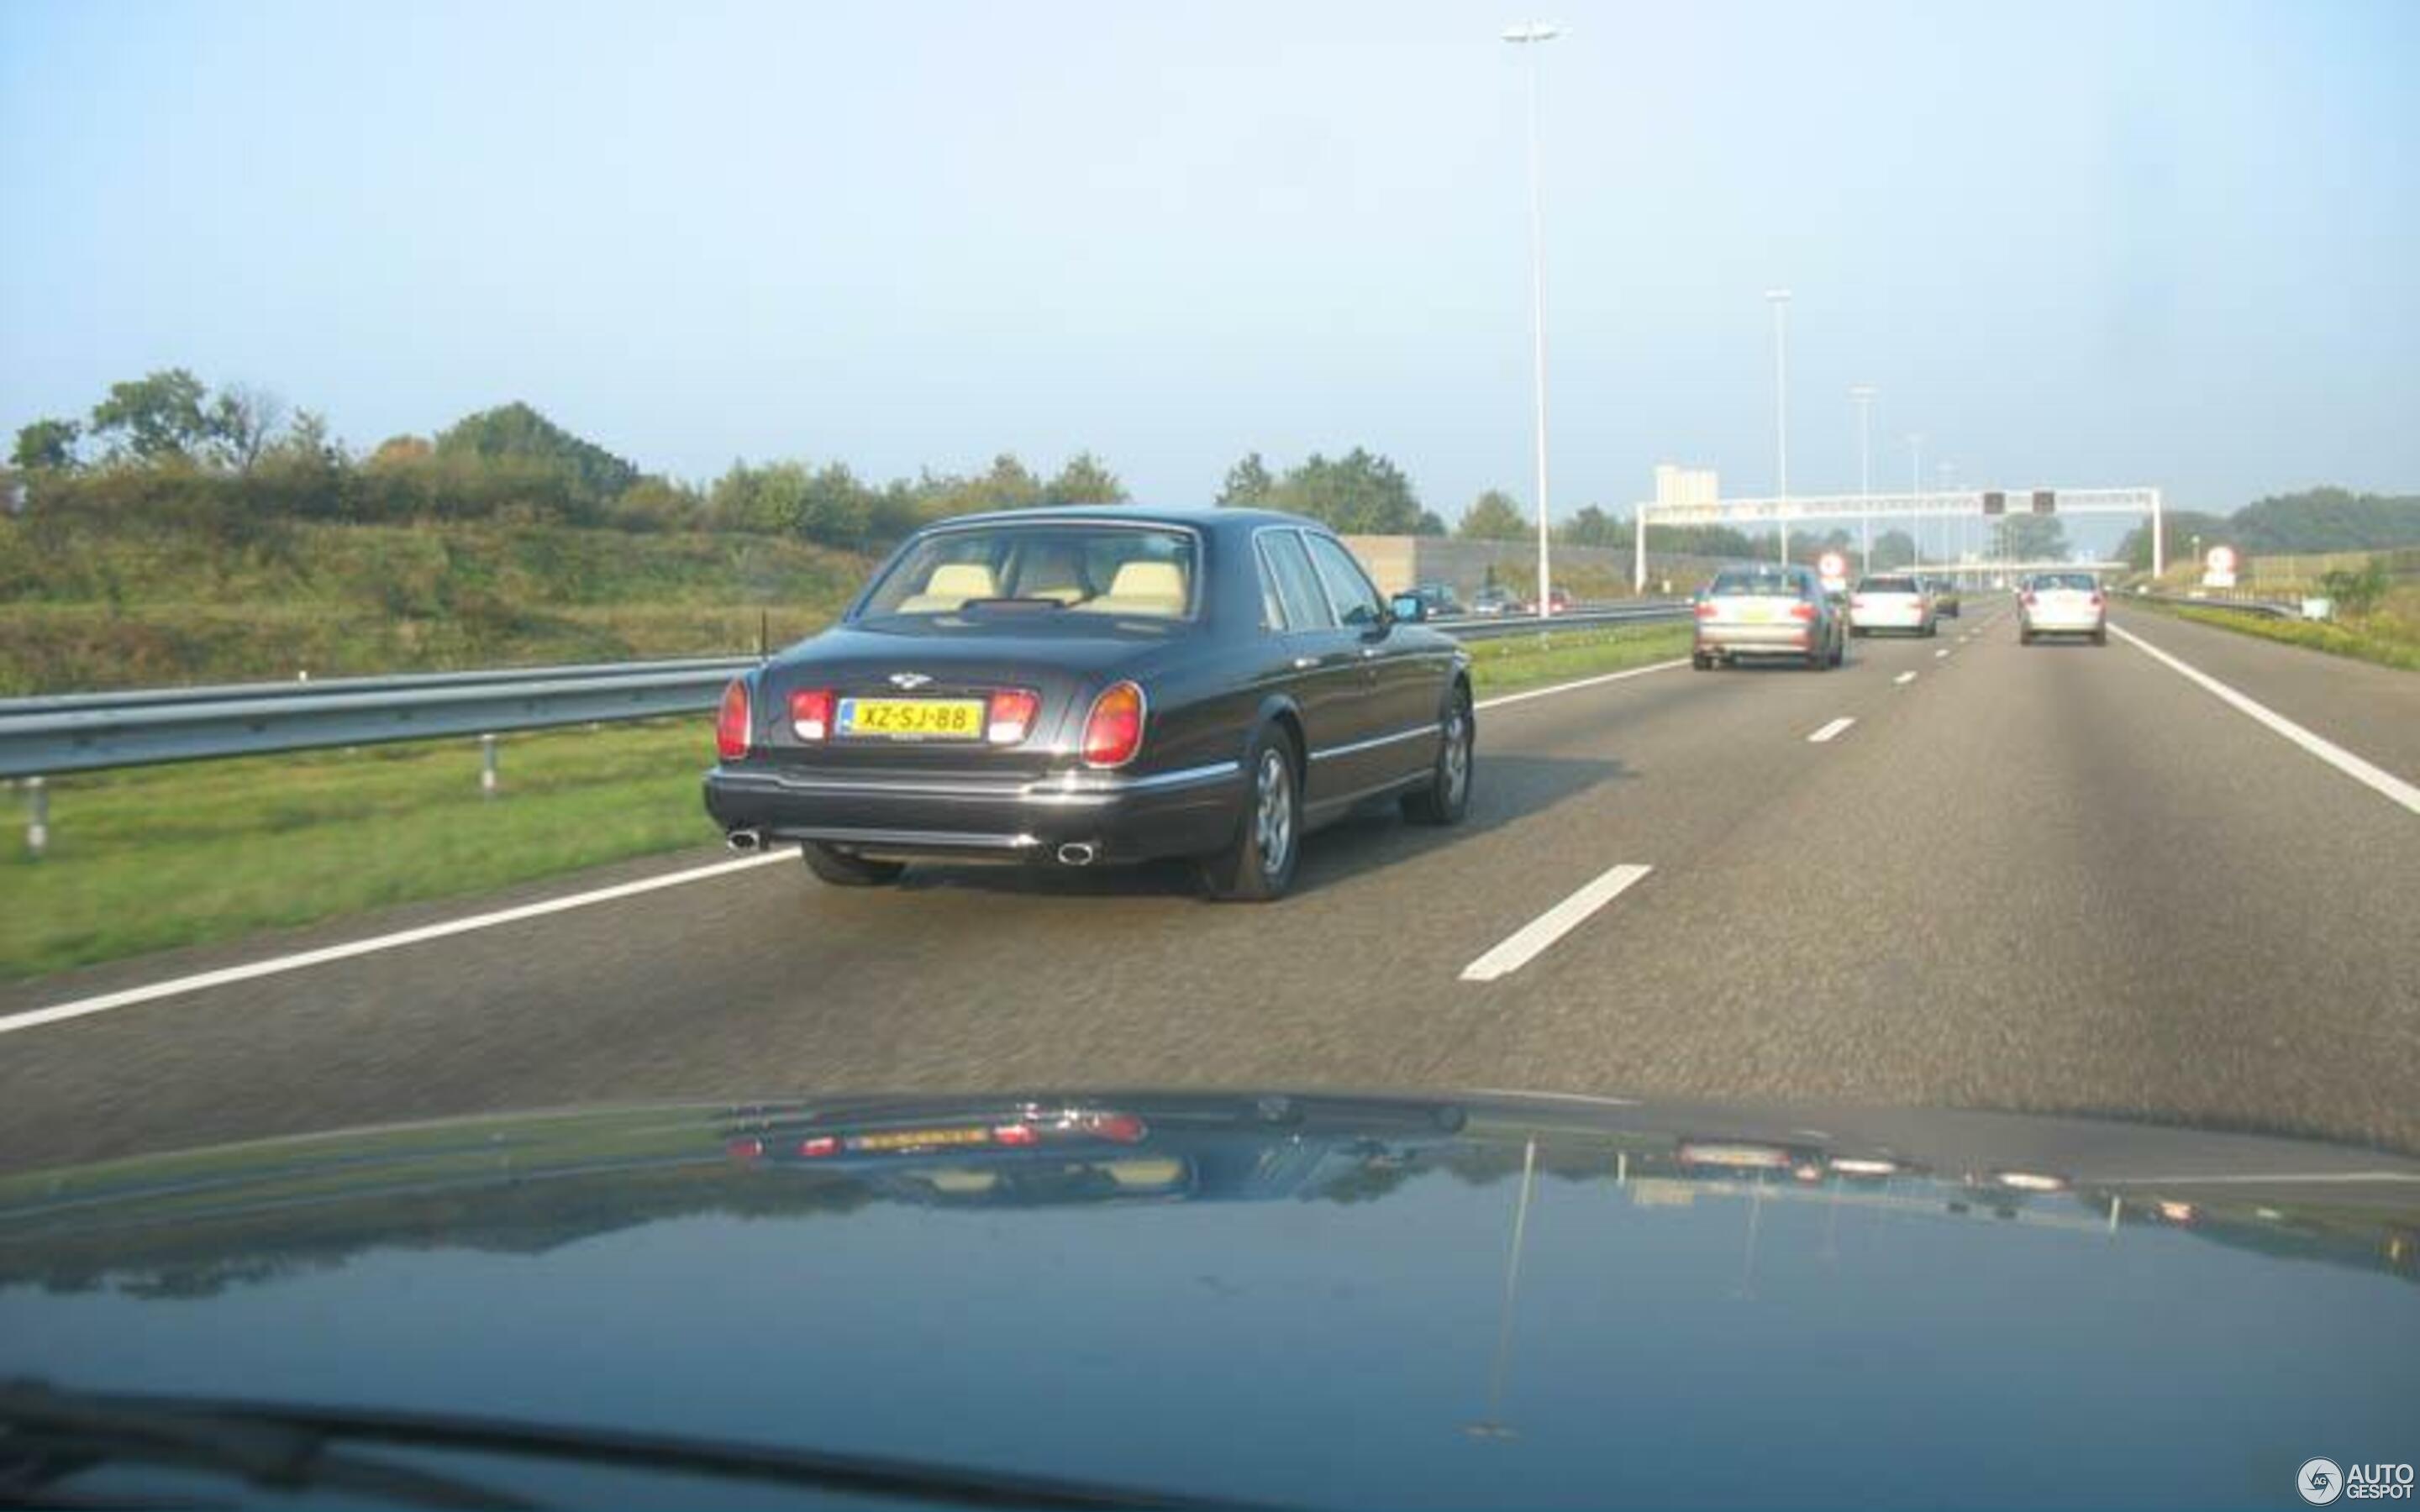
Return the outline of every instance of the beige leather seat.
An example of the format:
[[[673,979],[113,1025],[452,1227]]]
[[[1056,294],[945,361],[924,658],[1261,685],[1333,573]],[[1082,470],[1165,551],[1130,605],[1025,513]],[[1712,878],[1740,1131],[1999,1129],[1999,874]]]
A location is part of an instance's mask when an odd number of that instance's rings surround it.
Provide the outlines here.
[[[969,600],[999,596],[997,584],[990,567],[981,563],[945,563],[934,569],[923,592],[901,601],[896,613],[929,613],[956,609]]]
[[[1120,566],[1107,594],[1074,607],[1078,611],[1151,617],[1179,617],[1186,611],[1187,585],[1184,572],[1174,563],[1137,561]]]

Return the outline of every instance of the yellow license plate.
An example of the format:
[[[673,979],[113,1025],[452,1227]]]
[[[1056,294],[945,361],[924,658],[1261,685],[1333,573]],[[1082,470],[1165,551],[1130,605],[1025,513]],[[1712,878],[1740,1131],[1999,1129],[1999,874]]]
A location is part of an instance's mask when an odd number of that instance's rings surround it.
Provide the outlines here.
[[[851,1149],[863,1151],[891,1151],[950,1147],[982,1145],[990,1142],[990,1132],[983,1126],[875,1132],[853,1136],[847,1142]]]
[[[1741,617],[1745,623],[1758,624],[1770,623],[1774,617],[1772,609],[1768,606],[1759,605],[1750,605],[1743,608]]]
[[[843,736],[881,736],[896,738],[976,740],[982,737],[985,705],[982,700],[935,700],[845,698],[840,701],[836,732]]]

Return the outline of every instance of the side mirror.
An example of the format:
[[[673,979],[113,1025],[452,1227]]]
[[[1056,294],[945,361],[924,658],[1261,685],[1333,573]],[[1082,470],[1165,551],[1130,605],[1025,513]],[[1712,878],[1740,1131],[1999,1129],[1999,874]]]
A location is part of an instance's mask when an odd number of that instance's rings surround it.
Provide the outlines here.
[[[1417,594],[1404,594],[1394,595],[1390,601],[1390,615],[1394,621],[1406,623],[1420,623],[1428,618],[1427,608],[1424,600]]]

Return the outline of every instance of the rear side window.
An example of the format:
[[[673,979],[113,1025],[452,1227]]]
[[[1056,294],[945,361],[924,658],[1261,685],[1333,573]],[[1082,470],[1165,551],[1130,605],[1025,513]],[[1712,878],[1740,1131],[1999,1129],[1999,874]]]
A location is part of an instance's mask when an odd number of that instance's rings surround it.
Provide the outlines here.
[[[1296,630],[1329,627],[1335,624],[1297,531],[1282,530],[1263,532],[1258,540],[1264,574],[1273,579],[1282,614],[1281,626]]]
[[[1775,571],[1726,570],[1715,577],[1708,593],[1714,597],[1760,596],[1804,597],[1805,582],[1794,575]]]
[[[1307,536],[1312,560],[1339,618],[1345,625],[1359,626],[1376,624],[1381,616],[1381,605],[1375,590],[1342,546],[1327,536]]]

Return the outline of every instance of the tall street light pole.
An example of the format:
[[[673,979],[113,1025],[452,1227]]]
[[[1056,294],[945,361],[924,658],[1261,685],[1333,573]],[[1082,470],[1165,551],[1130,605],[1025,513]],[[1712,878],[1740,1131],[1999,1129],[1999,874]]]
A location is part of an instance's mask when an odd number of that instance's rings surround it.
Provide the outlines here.
[[[1764,296],[1774,310],[1776,374],[1776,496],[1779,501],[1779,561],[1785,564],[1789,561],[1787,503],[1789,491],[1787,431],[1787,308],[1792,292],[1786,288],[1766,289]]]
[[[1964,516],[1950,516],[1945,534],[1945,553],[1953,558],[1953,576],[1963,578],[1966,533]],[[1936,462],[1937,491],[1946,495],[1950,489],[1951,479],[1956,470],[1956,464],[1948,461]],[[1948,532],[1955,532],[1955,544],[1947,538]]]
[[[1922,491],[1921,450],[1924,438],[1920,433],[1911,433],[1905,438],[1910,451],[1911,475],[1911,494],[1920,498]],[[1924,553],[1925,520],[1920,511],[1910,519],[1916,566],[1922,565]]]
[[[1544,310],[1538,47],[1560,35],[1557,27],[1533,21],[1503,31],[1503,41],[1526,48],[1528,78],[1528,136],[1533,334],[1534,455],[1538,535],[1536,602],[1538,614],[1543,620],[1551,614],[1549,543],[1548,422]]]
[[[1859,384],[1852,387],[1848,393],[1858,409],[1861,507],[1861,572],[1870,576],[1872,569],[1872,551],[1870,499],[1870,408],[1878,391],[1871,385]]]

